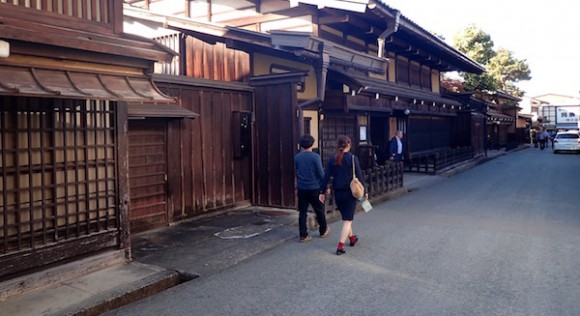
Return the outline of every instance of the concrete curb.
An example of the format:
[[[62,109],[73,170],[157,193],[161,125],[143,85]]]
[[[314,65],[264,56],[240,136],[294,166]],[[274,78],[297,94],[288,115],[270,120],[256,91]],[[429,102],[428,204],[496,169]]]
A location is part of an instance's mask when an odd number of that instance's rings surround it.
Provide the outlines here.
[[[162,270],[151,275],[128,284],[124,284],[108,291],[103,292],[89,298],[57,312],[51,315],[95,316],[120,307],[140,300],[166,290],[177,285],[183,281],[178,271]],[[133,262],[129,265],[141,266],[144,264]]]
[[[187,280],[187,276],[182,276],[176,271],[157,266],[133,262],[113,265],[101,270],[91,272],[85,275],[79,276],[30,292],[14,297],[0,303],[0,315],[43,315],[47,316],[76,315],[98,315],[111,310],[142,299],[160,292],[177,285]],[[64,265],[72,269],[76,267],[70,265]]]

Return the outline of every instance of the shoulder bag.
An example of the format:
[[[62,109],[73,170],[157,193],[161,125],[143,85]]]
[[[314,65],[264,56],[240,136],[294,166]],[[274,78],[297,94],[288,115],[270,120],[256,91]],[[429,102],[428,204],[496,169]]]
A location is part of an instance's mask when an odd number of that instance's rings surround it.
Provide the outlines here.
[[[352,158],[353,178],[351,182],[350,183],[350,187],[352,194],[356,199],[360,199],[364,196],[364,192],[365,190],[362,184],[358,179],[356,176],[355,169],[355,159],[353,154]]]

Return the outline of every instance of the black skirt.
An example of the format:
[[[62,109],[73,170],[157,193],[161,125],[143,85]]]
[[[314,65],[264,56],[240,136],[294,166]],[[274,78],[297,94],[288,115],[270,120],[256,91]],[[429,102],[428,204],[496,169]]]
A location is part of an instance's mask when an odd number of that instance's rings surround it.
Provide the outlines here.
[[[357,203],[357,199],[353,196],[350,190],[334,190],[334,196],[336,204],[342,216],[342,220],[348,220],[352,221],[353,220],[356,207]]]

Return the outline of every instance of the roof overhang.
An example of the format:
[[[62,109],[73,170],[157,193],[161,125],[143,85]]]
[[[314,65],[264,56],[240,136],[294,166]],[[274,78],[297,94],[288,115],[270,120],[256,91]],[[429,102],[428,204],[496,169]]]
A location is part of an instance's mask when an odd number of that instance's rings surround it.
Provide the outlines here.
[[[102,34],[90,33],[85,31],[60,27],[12,18],[8,16],[0,16],[0,38],[9,41],[21,41],[25,42],[64,48],[87,52],[121,56],[146,60],[164,62],[170,62],[176,53],[164,46],[150,39],[136,35],[123,33],[121,34]]]
[[[128,115],[129,119],[141,119],[154,118],[177,119],[181,119],[185,118],[192,119],[199,117],[199,114],[196,113],[181,107],[181,106],[173,104],[158,104],[136,103],[127,103]]]
[[[500,113],[493,110],[488,110],[487,113],[488,121],[491,121],[499,123],[499,124],[510,125],[514,122],[515,122],[515,118],[511,116]]]
[[[364,93],[379,94],[389,96],[393,98],[402,98],[414,100],[420,103],[436,103],[441,105],[458,106],[458,107],[462,105],[462,103],[453,99],[442,97],[441,95],[422,90],[405,88],[391,84],[383,80],[375,79],[368,77],[353,76],[333,68],[329,68],[329,78],[343,83],[360,93]]]
[[[30,66],[0,65],[0,94],[21,96],[90,99],[133,102],[150,103],[175,103],[175,99],[165,95],[158,89],[149,77],[135,74],[127,75],[110,73],[42,68],[37,68]]]
[[[270,34],[256,32],[234,27],[223,26],[215,24],[195,21],[191,19],[164,15],[125,5],[124,13],[127,18],[142,22],[154,27],[165,28],[181,32],[210,43],[223,42],[229,47],[250,52],[258,48],[286,54],[295,58],[310,60],[322,60],[326,54],[329,59],[329,63],[350,67],[360,70],[376,73],[386,73],[388,59],[369,55],[313,36],[309,33],[288,31],[271,31]]]
[[[290,6],[296,6],[300,3],[315,5],[320,9],[327,7],[328,8],[364,13],[366,11],[368,0],[327,0],[323,1],[317,0],[290,0]]]
[[[441,58],[447,60],[456,69],[448,69],[479,74],[487,71],[485,67],[446,43],[441,39],[424,29],[414,22],[403,15],[399,15],[398,31],[391,35],[396,37],[397,33],[401,32],[414,41],[419,43],[426,48],[426,50],[432,51]],[[368,9],[372,12],[380,17],[389,17],[394,19],[399,11],[387,5],[381,0],[368,0]]]
[[[493,94],[494,94],[500,98],[507,99],[507,100],[518,101],[516,102],[522,101],[522,98],[515,96],[512,95],[504,91],[500,90],[496,90]]]
[[[441,71],[462,71],[479,74],[486,71],[485,67],[451,46],[441,39],[421,27],[381,0],[330,0],[326,1],[306,0],[292,0],[295,4],[303,3],[317,6],[318,10],[324,10],[329,16],[324,16],[319,20],[326,24],[343,25],[346,29],[353,27],[359,28],[359,33],[366,35],[368,40],[377,40],[382,38],[390,46],[389,50],[401,55],[416,59],[420,59],[432,68]]]
[[[485,72],[486,68],[451,46],[441,39],[421,27],[395,9],[386,4],[384,0],[329,0],[325,1],[309,0],[291,0],[291,5],[305,4],[316,5],[319,10],[325,10],[329,12],[345,12],[326,19],[327,23],[354,25],[365,28],[366,32],[370,36],[380,37],[390,30],[390,34],[385,37],[389,43],[397,39],[401,39],[405,42],[396,45],[402,45],[405,47],[398,50],[402,54],[417,55],[421,54],[429,63],[432,68],[442,71],[462,71],[479,74]],[[373,23],[366,22],[373,19]]]

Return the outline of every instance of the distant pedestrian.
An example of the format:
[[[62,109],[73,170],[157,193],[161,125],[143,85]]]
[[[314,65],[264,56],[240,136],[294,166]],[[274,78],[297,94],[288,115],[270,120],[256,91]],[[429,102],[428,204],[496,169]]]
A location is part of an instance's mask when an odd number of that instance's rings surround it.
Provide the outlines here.
[[[302,151],[295,156],[295,167],[297,179],[297,189],[299,220],[299,228],[300,242],[307,242],[312,239],[308,232],[307,223],[307,213],[309,204],[313,207],[319,227],[320,238],[328,237],[330,232],[326,220],[323,200],[319,200],[319,194],[320,182],[324,176],[324,172],[321,159],[319,155],[313,151],[314,138],[310,135],[306,134],[301,137],[299,141]]]
[[[338,255],[345,254],[344,245],[348,237],[351,246],[355,246],[359,238],[353,234],[352,225],[357,204],[357,200],[353,195],[350,188],[350,183],[353,179],[353,167],[356,176],[365,188],[364,200],[368,198],[366,191],[366,186],[358,158],[350,152],[351,146],[351,139],[347,136],[339,136],[337,144],[336,156],[330,157],[326,168],[324,177],[320,184],[320,199],[324,201],[324,197],[330,177],[333,177],[332,188],[333,193],[336,204],[341,214],[343,225],[336,253]]]
[[[391,139],[388,145],[389,159],[389,160],[397,162],[399,162],[403,160],[403,145],[402,140],[403,136],[403,132],[399,130],[397,130],[394,137]]]
[[[540,132],[539,137],[538,135],[540,148],[543,151],[546,146],[547,141],[550,139],[550,136],[546,130],[544,130]]]

